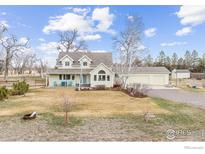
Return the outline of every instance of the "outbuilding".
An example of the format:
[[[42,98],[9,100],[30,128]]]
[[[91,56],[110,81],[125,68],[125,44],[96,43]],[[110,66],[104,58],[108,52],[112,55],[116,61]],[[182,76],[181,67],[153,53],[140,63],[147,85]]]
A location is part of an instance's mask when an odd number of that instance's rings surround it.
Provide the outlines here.
[[[189,70],[187,69],[176,69],[172,70],[172,79],[177,79],[175,78],[180,79],[189,79],[190,78],[190,74],[191,74]]]

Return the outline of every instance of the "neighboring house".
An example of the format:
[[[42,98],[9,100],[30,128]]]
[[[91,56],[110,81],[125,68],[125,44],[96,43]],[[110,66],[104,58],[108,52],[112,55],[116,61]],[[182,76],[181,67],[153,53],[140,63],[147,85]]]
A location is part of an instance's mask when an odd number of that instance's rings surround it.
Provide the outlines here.
[[[172,72],[171,76],[172,74],[172,79],[177,79],[175,78],[180,79],[186,79],[190,78],[190,74],[191,74],[189,70],[185,69],[174,69],[173,71],[172,69]]]
[[[112,64],[112,53],[102,53],[80,52],[70,52],[66,53],[64,52],[60,52],[56,63],[56,67],[52,69],[49,69],[47,73],[49,78],[49,87],[60,86],[80,86],[78,85],[85,86],[94,87],[98,85],[104,85],[107,87],[113,87],[114,82],[119,78],[128,76],[126,81],[127,84],[138,83],[146,84],[151,85],[165,85],[169,84],[169,71],[164,67],[133,67],[128,73],[124,73],[120,71],[118,66]]]

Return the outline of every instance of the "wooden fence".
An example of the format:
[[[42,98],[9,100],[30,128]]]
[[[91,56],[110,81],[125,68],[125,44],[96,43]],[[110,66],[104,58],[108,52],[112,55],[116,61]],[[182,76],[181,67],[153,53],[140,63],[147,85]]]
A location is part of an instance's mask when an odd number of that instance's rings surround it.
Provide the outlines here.
[[[40,87],[45,87],[46,85],[46,81],[42,80],[35,79],[33,80],[25,80],[29,85],[31,88]],[[0,86],[5,86],[9,88],[13,86],[13,84],[19,82],[20,81],[24,81],[22,80],[0,80]]]
[[[191,78],[200,79],[205,79],[205,73],[191,73]]]

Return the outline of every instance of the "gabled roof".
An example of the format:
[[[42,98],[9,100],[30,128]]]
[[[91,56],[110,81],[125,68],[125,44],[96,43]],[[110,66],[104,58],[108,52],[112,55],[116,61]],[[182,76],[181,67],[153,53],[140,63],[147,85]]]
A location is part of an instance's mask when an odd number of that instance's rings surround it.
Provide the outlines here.
[[[187,69],[175,69],[177,70],[172,70],[172,72],[176,71],[176,73],[189,73],[191,72]]]
[[[163,67],[143,67],[133,66],[129,72],[131,74],[169,74],[170,72],[167,68]],[[125,67],[121,65],[114,65],[112,68],[114,72],[118,73],[119,74],[124,74],[128,73],[128,67]]]
[[[72,61],[74,61],[70,56],[66,55],[62,57],[59,59],[61,61],[66,58],[66,57]]]
[[[103,66],[104,67],[112,73],[113,73],[112,69],[111,69],[104,64],[105,63],[100,63],[98,66],[93,69],[90,73],[91,73],[97,69],[101,66]]]
[[[78,61],[81,58],[85,55],[88,57],[92,60],[91,65],[97,66],[98,65],[101,63],[103,63],[107,66],[111,66],[112,64],[112,53],[110,52],[102,53],[86,52],[60,52],[58,56],[57,63],[58,65],[59,63],[59,59],[60,59],[66,55],[67,55],[73,59],[74,60],[73,65],[80,65]]]
[[[84,55],[77,61],[80,61],[84,58],[88,59],[89,61],[93,61],[86,55]]]

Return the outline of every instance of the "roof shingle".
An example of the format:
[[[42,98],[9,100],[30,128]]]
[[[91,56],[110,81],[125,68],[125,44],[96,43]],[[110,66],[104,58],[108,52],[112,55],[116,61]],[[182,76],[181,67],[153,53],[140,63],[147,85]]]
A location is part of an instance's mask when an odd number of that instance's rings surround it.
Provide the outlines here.
[[[112,53],[110,52],[101,53],[89,52],[60,52],[58,56],[57,63],[58,64],[59,64],[59,60],[65,56],[67,55],[73,59],[74,61],[73,65],[79,65],[78,60],[84,56],[85,55],[91,59],[92,60],[91,64],[92,66],[96,66],[100,64],[100,63],[104,63],[106,65],[110,67],[112,64]]]
[[[133,66],[129,72],[131,74],[153,74],[151,73],[156,74],[168,74],[171,72],[165,67],[143,67]],[[113,71],[119,74],[128,73],[128,67],[124,67],[121,65],[114,65],[112,69],[113,69]]]

